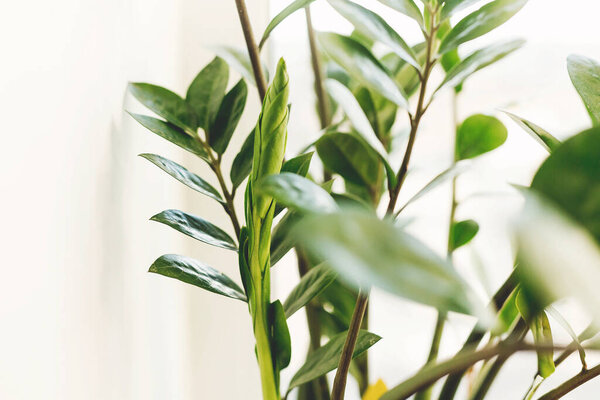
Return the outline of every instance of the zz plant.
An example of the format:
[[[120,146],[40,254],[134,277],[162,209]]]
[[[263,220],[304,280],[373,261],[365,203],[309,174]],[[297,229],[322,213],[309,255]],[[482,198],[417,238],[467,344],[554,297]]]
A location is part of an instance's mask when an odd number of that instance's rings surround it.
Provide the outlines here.
[[[166,210],[151,218],[204,243],[238,253],[240,277],[234,280],[200,261],[179,255],[163,255],[150,266],[150,271],[247,303],[256,343],[255,349],[264,400],[277,400],[295,395],[300,399],[343,399],[349,374],[353,376],[364,399],[454,399],[468,369],[478,376],[466,396],[473,400],[485,399],[505,362],[518,351],[535,351],[539,364],[524,398],[533,399],[545,381],[572,353],[578,353],[583,370],[539,398],[545,400],[558,399],[600,374],[600,366],[587,367],[586,350],[595,348],[600,302],[596,289],[600,271],[600,63],[577,55],[568,58],[568,72],[590,115],[593,127],[562,142],[535,123],[508,112],[504,112],[549,153],[529,187],[515,187],[515,195],[525,197],[525,206],[512,232],[516,246],[514,268],[486,306],[454,266],[453,253],[476,238],[480,227],[475,220],[456,218],[461,202],[456,193],[460,174],[469,168],[469,161],[501,147],[509,132],[497,116],[476,114],[459,121],[458,105],[472,75],[517,50],[525,43],[519,38],[489,45],[465,55],[460,46],[497,28],[523,8],[528,0],[379,0],[384,5],[413,19],[424,39],[410,45],[378,14],[350,0],[324,0],[355,27],[351,35],[314,31],[310,9],[313,0],[295,0],[271,20],[257,46],[244,1],[235,0],[246,42],[246,51],[223,47],[217,49],[218,56],[199,73],[183,98],[165,88],[145,83],[130,83],[130,92],[157,117],[131,114],[145,128],[204,160],[213,173],[219,189],[179,164],[155,154],[140,155],[185,185],[221,204],[231,223],[232,236],[206,219],[177,210]],[[369,331],[368,298],[373,287],[439,310],[428,358],[416,366],[414,375],[389,389],[380,381],[375,384],[369,373],[368,350],[382,338]],[[290,113],[289,78],[284,60],[279,60],[270,83],[259,53],[271,34],[290,14],[305,11],[321,132],[318,138],[295,157],[284,159]],[[453,163],[411,197],[404,197],[403,185],[411,176],[411,158],[422,124],[437,94],[444,89],[452,91],[454,144],[448,151]],[[446,254],[438,254],[406,230],[405,209],[447,181],[451,183],[450,217],[439,224],[448,236]],[[304,307],[311,341],[304,364],[287,383],[280,380],[280,372],[291,364],[292,346],[287,319]],[[247,82],[255,86],[263,103],[255,125],[230,165],[223,166],[223,158],[242,115],[248,95]],[[461,350],[448,360],[437,360],[447,315],[452,312],[470,315],[475,325]],[[270,270],[293,248],[296,254],[300,281],[285,300],[272,300]],[[552,304],[565,297],[575,298],[592,319],[589,327],[577,335]],[[572,335],[572,344],[554,344],[551,319]],[[235,204],[236,193],[246,179],[243,220],[239,219]],[[228,90],[229,62],[243,78]],[[323,166],[322,174],[309,173],[315,151]],[[408,116],[407,136],[398,135],[402,112]],[[336,369],[332,384],[326,375]],[[468,15],[455,22],[458,11]]]

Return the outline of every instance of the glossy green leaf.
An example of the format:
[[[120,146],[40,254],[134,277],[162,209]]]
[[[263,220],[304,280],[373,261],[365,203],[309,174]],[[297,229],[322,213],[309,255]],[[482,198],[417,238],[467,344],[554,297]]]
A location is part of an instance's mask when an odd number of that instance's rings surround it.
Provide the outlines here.
[[[184,167],[179,164],[158,155],[145,153],[139,155],[154,164],[180,182],[200,193],[201,193],[221,203],[225,203],[217,190],[207,182],[197,175],[189,171]]]
[[[342,332],[334,337],[326,344],[308,355],[305,363],[297,372],[291,380],[288,392],[294,388],[303,384],[311,381],[333,370],[337,367],[346,340],[347,332]],[[379,341],[382,338],[372,333],[362,330],[359,333],[353,355],[354,359]]]
[[[240,150],[234,159],[230,172],[230,178],[234,187],[238,187],[249,175],[252,169],[254,145],[254,128],[246,138]]]
[[[476,114],[466,119],[460,126],[457,131],[456,138],[456,152],[458,160],[473,158],[496,149],[506,141],[507,137],[507,129],[497,118],[480,114]]]
[[[191,136],[195,135],[196,119],[193,111],[185,101],[178,95],[162,87],[146,83],[129,83],[129,90],[137,100],[149,109],[172,124],[180,128],[187,134]]]
[[[302,154],[286,161],[281,168],[281,172],[287,172],[294,173],[301,176],[305,177],[308,173],[310,165],[314,152],[307,152],[309,153]]]
[[[182,233],[202,242],[218,247],[231,250],[238,250],[235,242],[228,234],[213,224],[199,217],[188,214],[178,210],[166,210],[152,217],[151,220],[165,224]]]
[[[208,156],[203,146],[195,139],[186,134],[183,130],[172,124],[152,117],[130,113],[131,116],[142,125],[154,133],[182,148],[198,156],[208,162]]]
[[[423,27],[424,25],[423,17],[419,8],[414,2],[413,0],[380,0],[378,1],[413,19],[419,23],[419,25]]]
[[[336,210],[337,206],[332,197],[321,187],[308,179],[296,174],[287,172],[268,176],[260,180],[255,189],[262,193],[273,197],[275,201],[291,209],[305,213],[328,213]]]
[[[551,153],[557,148],[561,145],[561,142],[548,132],[542,128],[535,124],[527,120],[509,112],[505,111],[503,112],[510,117],[514,121],[524,130],[528,133],[550,153]]]
[[[448,18],[457,12],[470,6],[482,0],[444,0],[443,3],[444,3],[441,15],[442,19]]]
[[[317,152],[327,169],[338,174],[348,181],[358,185],[369,187],[373,187],[378,184],[381,168],[380,158],[376,152],[372,150],[360,139],[350,134],[342,133],[329,133],[322,136],[315,144]]]
[[[295,229],[299,241],[309,252],[323,259],[340,274],[340,278],[350,285],[366,287],[377,286],[391,293],[443,310],[449,310],[465,313],[478,313],[481,308],[474,300],[473,293],[448,262],[437,255],[414,237],[397,228],[389,221],[382,221],[372,214],[353,212],[343,212],[307,218],[300,222]]]
[[[497,321],[495,326],[492,331],[492,335],[499,336],[505,333],[512,327],[519,316],[519,312],[516,305],[516,300],[519,290],[517,289],[512,292],[499,311],[497,315]]]
[[[540,192],[556,203],[573,218],[588,229],[600,244],[600,127],[583,132],[571,138],[554,150],[550,156],[539,169],[532,183],[532,188]]]
[[[241,79],[224,97],[219,109],[211,130],[210,129],[209,143],[214,150],[219,154],[223,154],[225,151],[238,124],[244,110],[248,93],[246,83]]]
[[[286,318],[291,317],[295,312],[299,310],[320,294],[336,279],[337,275],[332,269],[325,264],[321,264],[314,267],[302,278],[298,284],[290,293],[284,303],[284,307]]]
[[[444,80],[437,90],[445,86],[455,87],[460,85],[469,77],[476,72],[502,59],[513,52],[522,47],[525,42],[524,40],[513,40],[497,44],[491,45],[476,51],[461,62],[449,71]]]
[[[289,365],[291,358],[291,340],[288,326],[286,321],[286,317],[281,301],[277,300],[270,304],[270,310],[271,332],[272,338],[271,342],[274,356],[278,371],[285,368]]]
[[[479,37],[491,31],[506,22],[519,11],[527,2],[527,0],[495,0],[483,6],[478,10],[470,14],[458,23],[446,36],[442,42],[439,49],[440,54],[450,51],[456,48],[461,44]]]
[[[186,101],[194,112],[196,116],[197,126],[203,128],[210,140],[211,129],[224,96],[229,77],[229,68],[226,62],[219,57],[215,57],[208,65],[201,70],[189,86],[186,96]]]
[[[419,70],[421,65],[416,61],[415,56],[412,50],[394,29],[382,18],[377,14],[349,0],[328,0],[331,6],[346,19],[353,24],[356,30],[371,40],[385,44],[401,58]]]
[[[594,60],[583,56],[575,55],[568,56],[568,70],[572,82],[582,99],[595,125],[600,125],[600,64]]]
[[[334,33],[320,33],[318,37],[321,44],[326,53],[337,63],[345,69],[351,77],[361,84],[379,93],[386,98],[402,107],[407,108],[408,104],[406,96],[389,75],[386,70],[380,63],[371,53],[370,51],[358,42],[348,37]]]
[[[228,277],[220,272],[194,259],[178,255],[169,254],[162,256],[155,261],[150,268],[149,272],[155,273],[182,281],[209,291],[215,293],[228,297],[246,302],[246,297],[241,288],[233,281]]]
[[[299,213],[289,211],[277,224],[272,231],[272,235],[270,251],[271,252],[270,256],[271,268],[296,245],[296,239],[291,233],[293,227],[301,217]]]
[[[263,34],[261,40],[259,44],[259,48],[262,48],[272,31],[282,22],[289,16],[295,12],[307,6],[315,0],[295,0],[279,13],[270,21]]]
[[[255,78],[251,62],[246,49],[243,50],[228,46],[216,46],[211,48],[215,53],[222,58],[248,82],[256,86]],[[266,80],[269,81],[269,72],[266,65],[262,62],[263,72]]]
[[[455,222],[452,226],[450,232],[450,237],[449,241],[450,245],[450,249],[453,251],[467,244],[475,237],[479,230],[479,226],[477,222],[473,220],[464,220],[466,221]]]

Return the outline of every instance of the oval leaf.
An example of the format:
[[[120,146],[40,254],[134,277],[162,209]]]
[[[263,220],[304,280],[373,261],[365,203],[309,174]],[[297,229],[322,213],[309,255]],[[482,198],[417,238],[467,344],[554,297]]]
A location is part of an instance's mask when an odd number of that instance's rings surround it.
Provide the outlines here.
[[[577,55],[571,55],[568,59],[568,71],[573,84],[581,97],[595,125],[600,125],[600,64],[594,60],[589,58]]]
[[[246,297],[241,288],[227,276],[216,270],[194,259],[178,255],[170,254],[162,256],[155,261],[148,271],[179,280],[181,281],[221,295],[246,302]]]
[[[314,298],[323,292],[329,285],[335,281],[337,275],[331,268],[324,264],[319,265],[314,267],[301,279],[299,283],[290,293],[284,303],[284,309],[286,318],[288,318],[307,304]]]
[[[202,242],[218,247],[230,250],[238,250],[235,242],[228,234],[213,224],[199,217],[188,214],[178,210],[166,210],[152,217],[151,220],[162,223],[184,234]]]
[[[295,12],[307,6],[315,0],[295,0],[283,10],[272,19],[265,30],[262,36],[261,40],[259,44],[259,48],[262,48],[269,36],[272,31],[282,22],[289,16]]]
[[[280,301],[278,300],[270,304],[269,316],[271,325],[271,343],[276,364],[277,364],[277,370],[281,370],[285,368],[289,365],[291,358],[291,340],[288,326],[286,320],[286,316],[284,312],[283,307]]]
[[[551,153],[557,148],[561,145],[561,142],[548,132],[542,128],[535,124],[527,120],[509,112],[505,111],[503,112],[507,115],[528,133],[550,153]]]
[[[449,241],[451,252],[467,244],[475,237],[479,230],[479,226],[476,221],[472,220],[465,220],[453,224],[450,231],[450,237]]]
[[[196,116],[197,126],[202,128],[207,134],[207,138],[210,138],[210,131],[224,96],[229,77],[229,68],[226,62],[219,57],[215,57],[206,67],[201,70],[189,86],[186,96],[186,101],[194,112]]]
[[[477,114],[466,119],[457,130],[456,139],[456,151],[457,159],[462,160],[476,157],[480,155],[491,151],[502,145],[507,140],[507,129],[497,118],[481,114]]]
[[[284,163],[281,169],[281,172],[288,172],[296,174],[305,177],[307,175],[314,152],[309,152],[298,156],[288,160]]]
[[[248,93],[246,83],[241,79],[224,97],[211,130],[210,129],[209,144],[218,154],[223,154],[225,151],[238,124],[244,110]]]
[[[380,2],[413,19],[419,23],[419,25],[423,27],[424,25],[423,17],[420,10],[413,0],[377,0]]]
[[[230,178],[234,188],[239,186],[249,175],[252,169],[254,145],[254,135],[255,129],[253,129],[246,138],[240,150],[234,159],[230,172]]]

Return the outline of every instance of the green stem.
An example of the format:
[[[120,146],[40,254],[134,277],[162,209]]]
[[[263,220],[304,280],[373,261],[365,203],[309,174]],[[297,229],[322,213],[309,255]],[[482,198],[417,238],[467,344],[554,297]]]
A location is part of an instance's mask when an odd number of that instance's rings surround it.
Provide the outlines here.
[[[547,393],[537,400],[556,400],[561,398],[575,389],[589,381],[594,378],[600,375],[600,364],[591,369],[582,371],[556,388]]]

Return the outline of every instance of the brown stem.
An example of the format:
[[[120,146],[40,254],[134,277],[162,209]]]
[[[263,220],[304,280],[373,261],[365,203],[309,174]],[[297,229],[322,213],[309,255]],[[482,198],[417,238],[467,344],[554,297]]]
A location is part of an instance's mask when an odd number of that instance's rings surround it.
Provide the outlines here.
[[[343,400],[344,398],[347,377],[351,361],[353,357],[354,350],[364,315],[368,301],[368,293],[365,293],[360,289],[357,298],[357,302],[353,313],[348,332],[334,381],[331,398],[333,400]]]
[[[213,170],[217,177],[220,186],[223,192],[226,202],[223,206],[226,212],[230,218],[237,238],[239,239],[241,230],[239,222],[236,214],[234,202],[234,189],[230,193],[225,182],[223,176],[220,166],[220,161],[214,160]]]
[[[311,56],[311,62],[315,80],[315,92],[316,92],[321,128],[324,129],[330,124],[330,114],[328,100],[325,92],[322,65],[319,52],[317,47],[317,43],[314,29],[312,24],[312,20],[310,8],[310,5],[305,7],[305,12]]]
[[[261,65],[259,50],[256,44],[251,24],[249,19],[245,0],[236,0],[236,4],[240,21],[245,39],[256,83],[261,100],[262,101],[266,95],[267,85]]]
[[[575,389],[589,381],[594,378],[600,375],[600,365],[599,365],[591,369],[582,371],[556,388],[547,393],[537,400],[556,400],[561,398]]]

